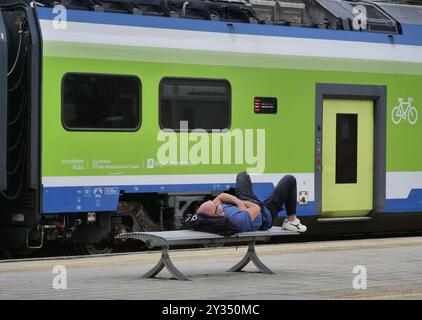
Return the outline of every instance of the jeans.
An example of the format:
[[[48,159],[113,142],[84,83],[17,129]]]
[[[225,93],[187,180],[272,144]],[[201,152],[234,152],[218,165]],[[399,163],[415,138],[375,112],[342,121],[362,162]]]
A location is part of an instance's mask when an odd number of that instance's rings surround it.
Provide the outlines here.
[[[253,192],[250,176],[246,172],[242,172],[237,175],[236,184],[235,196],[241,200],[249,201],[266,208],[271,212],[272,218],[274,222],[278,213],[285,208],[287,216],[296,215],[297,195],[297,186],[296,179],[291,175],[287,175],[282,178],[268,198],[262,202],[257,197]]]

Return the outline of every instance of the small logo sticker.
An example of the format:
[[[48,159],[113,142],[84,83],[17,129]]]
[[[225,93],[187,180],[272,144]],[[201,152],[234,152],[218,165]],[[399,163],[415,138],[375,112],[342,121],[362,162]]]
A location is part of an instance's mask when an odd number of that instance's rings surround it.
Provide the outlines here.
[[[306,205],[308,202],[308,192],[306,191],[300,191],[299,194],[299,204],[302,205]]]
[[[416,124],[416,123],[418,119],[418,112],[415,106],[412,105],[413,99],[414,98],[408,98],[407,103],[406,101],[405,103],[403,98],[398,98],[399,105],[395,106],[392,111],[392,120],[395,125],[398,125],[402,120],[408,122],[412,125]]]
[[[154,159],[150,158],[148,158],[147,161],[147,168],[154,168]]]

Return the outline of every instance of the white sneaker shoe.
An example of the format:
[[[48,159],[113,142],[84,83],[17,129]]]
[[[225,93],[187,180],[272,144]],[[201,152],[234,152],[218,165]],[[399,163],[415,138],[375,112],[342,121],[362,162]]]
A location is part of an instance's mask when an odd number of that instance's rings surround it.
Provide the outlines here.
[[[286,218],[283,223],[282,228],[283,229],[296,232],[302,233],[307,231],[307,227],[305,225],[301,224],[300,220],[297,218],[293,221],[288,221]]]

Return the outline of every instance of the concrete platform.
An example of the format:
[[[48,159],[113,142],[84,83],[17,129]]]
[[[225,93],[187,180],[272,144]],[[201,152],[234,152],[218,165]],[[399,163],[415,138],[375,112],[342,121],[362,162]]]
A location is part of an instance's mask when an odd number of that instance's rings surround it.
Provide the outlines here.
[[[230,273],[225,271],[244,256],[246,247],[193,250],[181,250],[169,251],[176,266],[193,281],[179,281],[161,278],[170,277],[166,270],[159,274],[160,279],[145,279],[140,276],[146,272],[157,262],[160,256],[159,252],[148,252],[99,256],[33,260],[29,261],[0,261],[0,299],[180,299],[361,299],[422,299],[422,237],[398,238],[267,245],[257,245],[257,252],[262,261],[276,273],[269,275],[257,273],[254,265],[249,266],[245,269],[252,272]],[[53,279],[58,275],[53,273],[53,268],[57,265],[65,266],[67,273],[67,289],[53,289]],[[365,266],[367,274],[367,289],[353,289],[353,281],[358,274],[353,274],[353,268],[358,265]]]

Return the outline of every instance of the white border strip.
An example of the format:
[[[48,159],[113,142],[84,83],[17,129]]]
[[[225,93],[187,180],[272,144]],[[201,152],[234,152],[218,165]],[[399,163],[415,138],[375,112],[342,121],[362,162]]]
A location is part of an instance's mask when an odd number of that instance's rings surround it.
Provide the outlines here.
[[[386,199],[407,199],[412,189],[422,189],[422,172],[387,172],[386,179]]]
[[[104,45],[146,47],[154,48],[200,50],[204,51],[255,54],[265,54],[287,56],[318,57],[386,61],[393,61],[422,63],[422,46],[401,45],[348,41],[316,39],[285,37],[262,36],[238,34],[228,34],[211,32],[153,28],[100,24],[73,22],[67,22],[67,29],[54,30],[51,20],[40,20],[43,41],[56,41]]]

